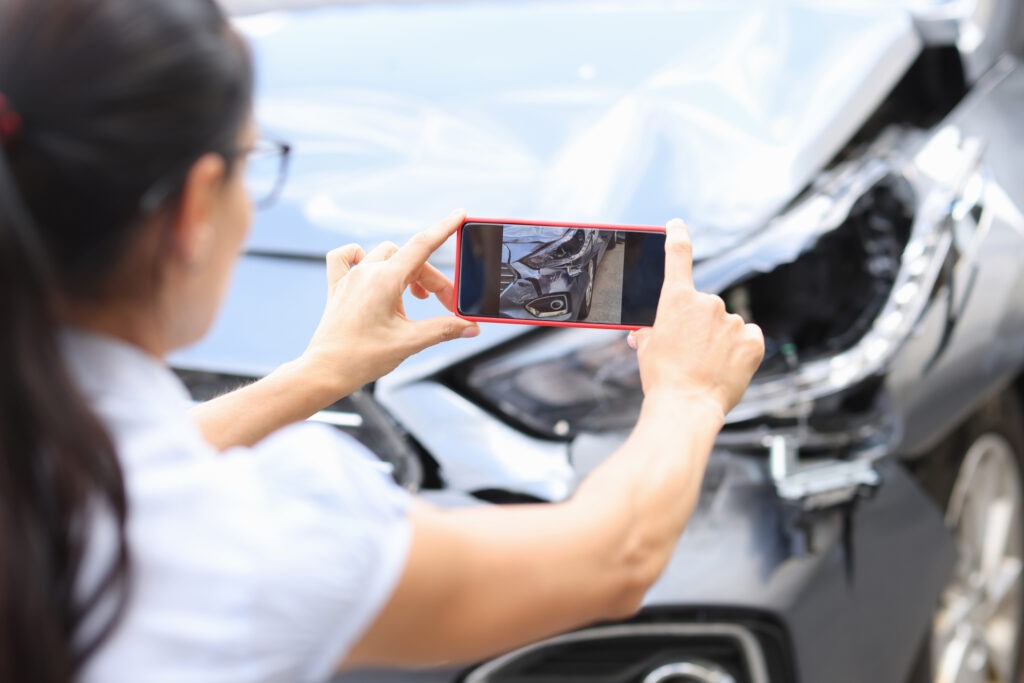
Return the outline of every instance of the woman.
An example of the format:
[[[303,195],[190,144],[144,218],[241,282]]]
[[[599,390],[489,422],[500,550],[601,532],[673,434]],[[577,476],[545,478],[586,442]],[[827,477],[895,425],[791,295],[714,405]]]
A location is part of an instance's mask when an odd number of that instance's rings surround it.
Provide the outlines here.
[[[251,121],[252,74],[247,49],[211,0],[0,0],[0,404],[0,680],[51,683],[74,681],[320,681],[340,666],[469,661],[589,622],[630,615],[661,570],[695,504],[707,456],[725,413],[737,402],[762,355],[761,333],[725,311],[720,299],[693,291],[687,231],[678,220],[668,225],[666,278],[655,327],[635,334],[645,395],[641,418],[628,441],[562,505],[443,511],[413,499],[389,482],[355,442],[300,421],[433,343],[476,334],[475,326],[452,316],[414,322],[403,316],[402,292],[451,300],[451,283],[426,262],[464,217],[459,211],[403,246],[345,247],[327,256],[328,297],[323,319],[304,355],[259,382],[187,414],[184,389],[162,362],[167,352],[201,338],[212,322],[250,223],[250,203],[242,180],[249,155],[262,148]]]

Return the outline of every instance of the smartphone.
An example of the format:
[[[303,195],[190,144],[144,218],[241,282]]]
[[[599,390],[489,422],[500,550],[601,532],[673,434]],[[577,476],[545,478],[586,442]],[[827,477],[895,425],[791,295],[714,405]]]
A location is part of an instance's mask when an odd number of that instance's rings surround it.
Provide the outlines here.
[[[561,326],[633,329],[653,324],[664,276],[665,228],[648,226],[577,224],[500,219],[467,218],[457,232],[455,288],[455,310],[460,317],[476,321]]]

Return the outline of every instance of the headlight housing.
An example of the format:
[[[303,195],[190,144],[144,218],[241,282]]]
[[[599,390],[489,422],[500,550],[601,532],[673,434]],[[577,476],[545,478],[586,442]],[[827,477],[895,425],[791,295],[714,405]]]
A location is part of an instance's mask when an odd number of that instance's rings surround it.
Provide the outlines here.
[[[569,440],[581,431],[605,431],[609,429],[625,429],[635,424],[642,395],[636,356],[626,345],[624,333],[611,331],[568,329],[559,334],[546,334],[547,330],[538,330],[522,338],[512,347],[505,347],[500,355],[455,367],[446,379],[449,384],[530,434],[550,439]]]
[[[763,230],[724,253],[697,264],[693,273],[699,289],[721,293],[730,309],[764,328],[767,356],[742,401],[727,417],[729,424],[760,418],[788,419],[823,398],[879,386],[869,381],[882,375],[930,303],[950,258],[955,258],[954,237],[976,229],[978,216],[956,209],[968,188],[979,195],[981,147],[946,129],[928,138],[916,131],[897,129],[888,132],[861,158],[838,166]],[[635,354],[625,346],[623,333],[560,330],[534,332],[498,353],[470,362],[449,374],[449,383],[530,434],[553,439],[570,439],[579,432],[628,429],[636,422],[642,397]]]
[[[522,263],[535,270],[539,270],[543,267],[562,267],[573,264],[589,248],[594,238],[593,231],[574,229],[553,243],[542,246],[521,259]]]

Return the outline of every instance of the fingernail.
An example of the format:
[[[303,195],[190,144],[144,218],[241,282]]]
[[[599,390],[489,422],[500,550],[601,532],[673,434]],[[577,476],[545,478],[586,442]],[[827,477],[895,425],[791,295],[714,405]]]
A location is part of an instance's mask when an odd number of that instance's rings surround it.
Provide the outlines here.
[[[637,348],[637,342],[635,337],[632,332],[627,335],[626,342],[631,349],[636,350]]]
[[[450,216],[454,216],[460,214],[465,213],[465,209],[464,208],[460,208],[451,212]]]
[[[472,338],[476,337],[480,334],[480,330],[478,326],[472,326],[464,329],[461,333],[461,338]]]

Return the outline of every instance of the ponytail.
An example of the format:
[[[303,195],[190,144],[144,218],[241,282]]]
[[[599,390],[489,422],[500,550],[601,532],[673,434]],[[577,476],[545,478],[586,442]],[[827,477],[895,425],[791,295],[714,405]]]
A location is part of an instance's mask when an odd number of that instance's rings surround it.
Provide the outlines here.
[[[125,540],[126,499],[123,479],[110,438],[71,381],[60,351],[55,314],[57,293],[53,268],[23,204],[4,152],[0,148],[0,379],[0,595],[0,680],[39,683],[71,683],[81,663],[112,628],[124,602],[128,561]],[[88,541],[86,522],[97,513],[112,515],[117,531],[117,551],[107,562],[101,580],[84,595],[76,582]],[[115,602],[104,623],[89,623],[93,634],[79,634],[84,617],[108,594]]]

